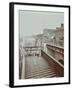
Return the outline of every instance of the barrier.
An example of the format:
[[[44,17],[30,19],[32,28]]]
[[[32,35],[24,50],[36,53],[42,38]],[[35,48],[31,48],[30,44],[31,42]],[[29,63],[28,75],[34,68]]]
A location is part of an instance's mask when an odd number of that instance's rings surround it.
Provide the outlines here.
[[[46,53],[44,52],[46,51],[41,50],[41,56],[47,60],[51,68],[56,74],[57,77],[63,77],[64,75],[64,67],[61,63],[56,60],[50,55]]]

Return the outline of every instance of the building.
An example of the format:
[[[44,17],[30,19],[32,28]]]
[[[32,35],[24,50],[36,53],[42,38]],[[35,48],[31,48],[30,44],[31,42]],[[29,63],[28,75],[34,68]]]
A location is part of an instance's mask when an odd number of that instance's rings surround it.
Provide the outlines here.
[[[53,44],[60,46],[62,46],[63,48],[64,44],[64,24],[60,24],[62,25],[60,27],[56,27],[56,29],[44,29],[43,32],[43,41],[44,43]]]

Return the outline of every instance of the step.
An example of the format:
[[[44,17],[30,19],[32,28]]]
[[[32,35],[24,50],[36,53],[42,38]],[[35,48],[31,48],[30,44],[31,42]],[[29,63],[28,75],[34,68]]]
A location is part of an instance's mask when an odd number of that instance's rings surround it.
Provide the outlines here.
[[[26,77],[27,79],[30,78],[47,78],[56,77],[56,74],[52,74],[48,75],[47,74],[43,75],[40,75],[36,76],[38,75],[34,76],[30,76]]]

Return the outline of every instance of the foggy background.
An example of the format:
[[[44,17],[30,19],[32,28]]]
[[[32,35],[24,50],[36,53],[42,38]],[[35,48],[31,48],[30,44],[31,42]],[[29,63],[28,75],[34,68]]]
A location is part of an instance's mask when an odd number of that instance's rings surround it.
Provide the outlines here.
[[[29,36],[37,34],[41,33],[39,34],[41,34],[45,28],[51,29],[55,29],[56,27],[60,27],[61,23],[64,23],[64,13],[62,12],[53,12],[39,11],[26,11],[22,10],[24,11],[19,11],[19,30],[20,38],[25,36]]]

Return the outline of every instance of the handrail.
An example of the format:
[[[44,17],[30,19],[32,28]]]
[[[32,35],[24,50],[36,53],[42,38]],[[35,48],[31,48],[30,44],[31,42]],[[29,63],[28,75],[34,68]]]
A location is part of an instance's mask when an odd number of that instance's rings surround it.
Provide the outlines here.
[[[23,60],[22,67],[21,79],[25,79],[25,56],[23,56]]]
[[[47,43],[46,45],[51,46],[64,50],[64,47],[53,45]]]
[[[46,44],[47,48],[51,50],[61,54],[64,55],[64,49],[61,47],[50,45]]]
[[[47,49],[46,45],[49,45],[46,43],[44,47],[45,48],[41,50],[43,51],[53,60],[57,63],[64,68],[64,67],[61,63],[48,53],[48,49]]]
[[[21,48],[21,54],[23,58],[22,59],[22,63],[21,61],[22,65],[22,70],[21,75],[21,79],[25,79],[25,61],[24,50],[25,49]]]
[[[48,62],[51,68],[55,73],[57,77],[63,77],[64,75],[64,66],[54,58],[50,55],[45,52],[46,51],[41,50],[41,54],[43,58],[45,58]]]
[[[48,56],[49,57],[58,64],[63,68],[65,67],[57,60],[49,54],[47,53],[43,50],[41,51],[45,52]]]

